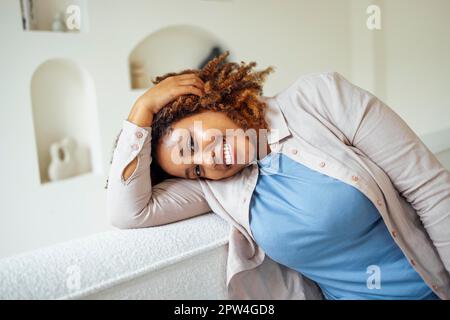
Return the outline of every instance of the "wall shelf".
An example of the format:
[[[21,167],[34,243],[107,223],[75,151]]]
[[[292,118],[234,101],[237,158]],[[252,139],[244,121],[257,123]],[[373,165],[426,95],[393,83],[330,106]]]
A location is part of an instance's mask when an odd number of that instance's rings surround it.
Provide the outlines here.
[[[41,183],[63,179],[91,172],[101,173],[101,161],[95,87],[90,75],[86,70],[74,62],[64,59],[51,59],[40,65],[33,74],[31,81],[31,93],[33,117],[40,176]]]
[[[163,28],[149,35],[134,47],[129,57],[129,64],[131,89],[144,89],[153,86],[151,80],[166,73],[190,68],[197,69],[203,66],[205,62],[212,58],[229,49],[222,41],[208,31],[199,27],[188,25],[176,25]],[[229,59],[233,59],[231,49]]]
[[[72,33],[86,32],[88,24],[87,5],[86,0],[20,0],[20,6],[23,31],[46,31]]]

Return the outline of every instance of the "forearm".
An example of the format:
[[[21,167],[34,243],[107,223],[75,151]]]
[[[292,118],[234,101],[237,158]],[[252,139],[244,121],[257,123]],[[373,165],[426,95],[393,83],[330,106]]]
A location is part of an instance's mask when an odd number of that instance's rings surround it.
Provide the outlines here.
[[[152,193],[151,187],[150,174],[149,175],[151,159],[150,153],[151,149],[151,132],[150,127],[141,127],[129,121],[123,121],[122,128],[114,151],[109,174],[107,198],[108,210],[113,225],[120,227],[127,227],[138,217],[145,212],[147,206]],[[125,175],[125,168],[129,167],[132,162],[136,162],[130,173]]]
[[[130,122],[135,124],[140,127],[150,127],[152,123],[153,119],[153,113],[148,106],[144,105],[139,99],[134,105],[131,110],[127,120]],[[136,168],[137,164],[137,157],[124,169],[123,176],[124,180],[128,179],[132,175]]]
[[[141,127],[150,127],[153,121],[153,113],[150,106],[139,99],[138,99],[134,105],[133,106],[131,110],[127,120]]]

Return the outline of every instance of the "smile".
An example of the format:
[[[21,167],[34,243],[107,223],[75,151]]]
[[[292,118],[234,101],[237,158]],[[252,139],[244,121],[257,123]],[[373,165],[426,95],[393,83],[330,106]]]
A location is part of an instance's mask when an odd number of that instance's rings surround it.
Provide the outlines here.
[[[223,149],[222,147],[223,152],[223,156],[224,162],[227,166],[231,166],[233,162],[232,149],[231,145],[225,142],[225,139],[223,142]]]

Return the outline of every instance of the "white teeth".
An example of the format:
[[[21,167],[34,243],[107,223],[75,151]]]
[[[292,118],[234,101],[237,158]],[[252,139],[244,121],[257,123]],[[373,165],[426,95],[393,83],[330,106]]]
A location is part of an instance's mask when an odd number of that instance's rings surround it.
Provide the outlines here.
[[[224,143],[223,148],[223,152],[225,164],[230,165],[232,163],[231,148],[229,145],[229,144]]]

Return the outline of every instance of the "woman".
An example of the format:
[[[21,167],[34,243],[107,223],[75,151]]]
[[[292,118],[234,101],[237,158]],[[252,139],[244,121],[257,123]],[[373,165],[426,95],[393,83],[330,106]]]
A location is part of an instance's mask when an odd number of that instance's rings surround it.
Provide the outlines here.
[[[374,96],[352,84],[336,72],[312,74],[302,77],[274,97],[262,97],[262,84],[273,67],[258,72],[251,70],[257,63],[241,64],[226,62],[227,52],[208,62],[202,70],[186,70],[156,78],[155,85],[136,101],[119,135],[113,156],[108,187],[108,210],[113,224],[120,228],[137,228],[161,225],[213,211],[231,223],[231,230],[228,248],[227,283],[230,298],[281,299],[449,299],[450,292],[450,175],[401,118]]]

